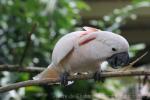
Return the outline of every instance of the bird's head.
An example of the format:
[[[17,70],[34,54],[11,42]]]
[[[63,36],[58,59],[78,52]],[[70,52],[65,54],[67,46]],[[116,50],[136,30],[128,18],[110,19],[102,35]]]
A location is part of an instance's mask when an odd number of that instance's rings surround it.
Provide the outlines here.
[[[129,53],[128,55],[129,48],[129,44],[127,40],[123,37],[120,35],[110,32],[106,31],[102,31],[98,29],[89,27],[83,27],[86,31],[90,33],[91,34],[87,34],[90,36],[87,36],[83,42],[80,43],[83,44],[87,42],[87,40],[94,41],[92,42],[91,43],[91,47],[90,49],[91,53],[89,55],[96,59],[99,59],[100,61],[104,60],[102,61],[108,61],[108,63],[109,63],[111,67],[115,68],[119,68],[121,66],[125,66],[129,64]]]
[[[112,33],[113,32],[101,31],[100,33],[100,37],[99,35],[98,40],[102,41],[103,45],[104,43],[103,50],[104,48],[103,52],[105,52],[105,59],[109,64],[112,68],[119,68],[121,66],[125,66],[129,64],[129,52],[128,54],[129,49],[129,45],[126,39],[120,35]]]

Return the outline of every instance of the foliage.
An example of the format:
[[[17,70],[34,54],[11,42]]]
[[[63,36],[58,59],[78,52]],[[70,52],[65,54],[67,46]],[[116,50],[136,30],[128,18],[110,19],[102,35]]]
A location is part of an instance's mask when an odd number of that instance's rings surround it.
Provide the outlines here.
[[[31,42],[28,49],[30,49],[26,53],[25,58],[23,62],[23,66],[46,66],[50,63],[51,53],[56,42],[60,37],[68,32],[72,31],[76,27],[74,26],[80,22],[80,14],[79,14],[81,10],[89,9],[87,5],[81,0],[0,0],[0,60],[0,64],[19,64],[19,63],[24,51],[28,37],[28,33],[32,30],[33,25],[36,24],[37,26],[35,30],[31,36]],[[78,81],[74,84],[68,87],[54,86],[31,87],[23,88],[13,91],[7,92],[9,93],[0,94],[0,98],[3,100],[8,100],[12,98],[16,100],[24,99],[24,100],[28,99],[32,100],[41,99],[41,100],[50,99],[48,100],[54,99],[61,98],[66,96],[78,99],[90,99],[93,92],[94,93],[102,93],[110,96],[114,96],[115,89],[121,89],[122,87],[119,80],[107,80],[104,84],[100,83],[96,83],[90,80],[88,81]],[[112,14],[107,15],[101,20],[95,21],[91,20],[91,24],[98,26],[105,30],[112,31],[119,33],[122,33],[119,29],[121,25],[126,24],[129,18],[133,19],[137,18],[133,11],[141,7],[145,7],[149,6],[148,0],[144,1],[139,0],[135,0],[132,4],[127,6],[120,9],[115,9]],[[31,78],[36,74],[16,73],[2,72],[0,77],[1,77],[0,83],[2,85],[19,81],[27,80]],[[145,48],[143,45],[133,46],[132,45],[131,52],[134,56],[137,50]],[[80,98],[80,95],[86,95],[86,98]]]
[[[28,37],[29,37],[27,33],[31,31],[34,24],[38,24],[34,32],[31,36],[31,44],[30,44],[28,49],[29,49],[26,53],[23,63],[24,66],[44,66],[46,67],[50,62],[50,58],[53,47],[56,41],[64,34],[72,30],[73,28],[80,19],[80,15],[79,14],[80,10],[85,9],[88,7],[83,1],[79,0],[0,0],[0,55],[0,64],[19,64],[19,63],[24,51]],[[19,88],[18,92],[14,91],[12,91],[7,94],[2,95],[3,100],[4,99],[9,98],[16,98],[12,94],[18,95],[19,99],[23,97],[25,99],[36,97],[41,99],[43,98],[44,99],[46,95],[41,97],[42,93],[40,93],[45,91],[38,88],[30,87],[32,88],[28,88],[21,90]],[[3,76],[0,82],[1,82],[2,85],[9,83],[26,80],[33,76],[32,75],[21,73],[23,74],[4,72],[1,75]],[[34,94],[33,93],[37,92],[37,94],[32,95]]]

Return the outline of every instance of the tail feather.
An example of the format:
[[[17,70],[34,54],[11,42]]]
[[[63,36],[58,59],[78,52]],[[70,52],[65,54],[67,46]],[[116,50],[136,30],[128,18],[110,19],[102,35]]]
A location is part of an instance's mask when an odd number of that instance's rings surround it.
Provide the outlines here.
[[[44,70],[44,71],[37,75],[38,76],[33,77],[34,80],[47,79],[54,79],[59,78],[59,73],[57,71],[55,65],[54,67],[52,63],[51,65],[47,66],[49,67]]]

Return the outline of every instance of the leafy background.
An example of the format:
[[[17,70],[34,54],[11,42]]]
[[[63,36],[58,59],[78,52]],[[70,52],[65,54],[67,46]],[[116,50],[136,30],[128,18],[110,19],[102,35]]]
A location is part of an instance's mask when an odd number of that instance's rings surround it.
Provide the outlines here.
[[[18,65],[21,63],[21,67],[30,66],[34,66],[47,67],[51,60],[51,54],[54,46],[58,39],[62,36],[72,31],[77,30],[82,23],[80,12],[86,10],[92,10],[84,1],[80,0],[0,0],[0,64],[7,64]],[[132,86],[127,83],[131,82],[133,85],[137,82],[132,78],[127,78],[127,82],[119,79],[108,79],[103,83],[96,83],[92,80],[82,81],[77,81],[72,85],[65,87],[57,86],[59,85],[53,86],[33,86],[19,89],[0,94],[0,100],[34,100],[38,99],[43,100],[56,100],[60,98],[67,99],[77,99],[81,100],[95,98],[100,98],[104,97],[106,99],[115,98],[116,94],[119,94],[121,90],[122,90],[126,87]],[[127,19],[134,19],[132,16],[135,9],[143,7],[150,7],[149,0],[133,0],[130,5],[124,7],[120,9],[116,9],[110,14],[106,15],[100,20],[94,20],[94,19],[90,21],[92,26],[100,27],[101,29],[115,32],[119,34],[121,33],[120,26],[127,23]],[[0,82],[1,86],[11,83],[32,79],[33,76],[38,73],[24,73],[10,72],[4,71],[0,73],[0,78],[1,76]],[[143,44],[131,46],[130,51],[131,56],[134,57],[139,50],[144,49],[144,43]],[[22,63],[21,60],[29,35],[29,33],[32,29],[35,24],[36,26],[34,31],[31,35],[31,41],[28,46],[28,50],[25,51],[25,55]]]

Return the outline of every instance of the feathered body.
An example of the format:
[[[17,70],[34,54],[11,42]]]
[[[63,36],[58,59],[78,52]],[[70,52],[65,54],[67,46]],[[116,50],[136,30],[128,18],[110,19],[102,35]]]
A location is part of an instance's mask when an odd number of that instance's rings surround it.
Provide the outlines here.
[[[55,78],[59,78],[60,76],[63,72],[67,72],[71,74],[78,73],[87,72],[92,73],[98,70],[100,70],[100,64],[108,58],[115,54],[123,52],[128,52],[129,45],[126,39],[119,35],[115,34],[111,32],[103,31],[93,28],[88,27],[84,27],[85,31],[78,31],[70,33],[62,37],[56,44],[52,54],[52,62],[45,71],[44,71],[35,77],[33,78],[36,79]],[[116,50],[117,51],[113,51],[112,48],[115,48]]]

